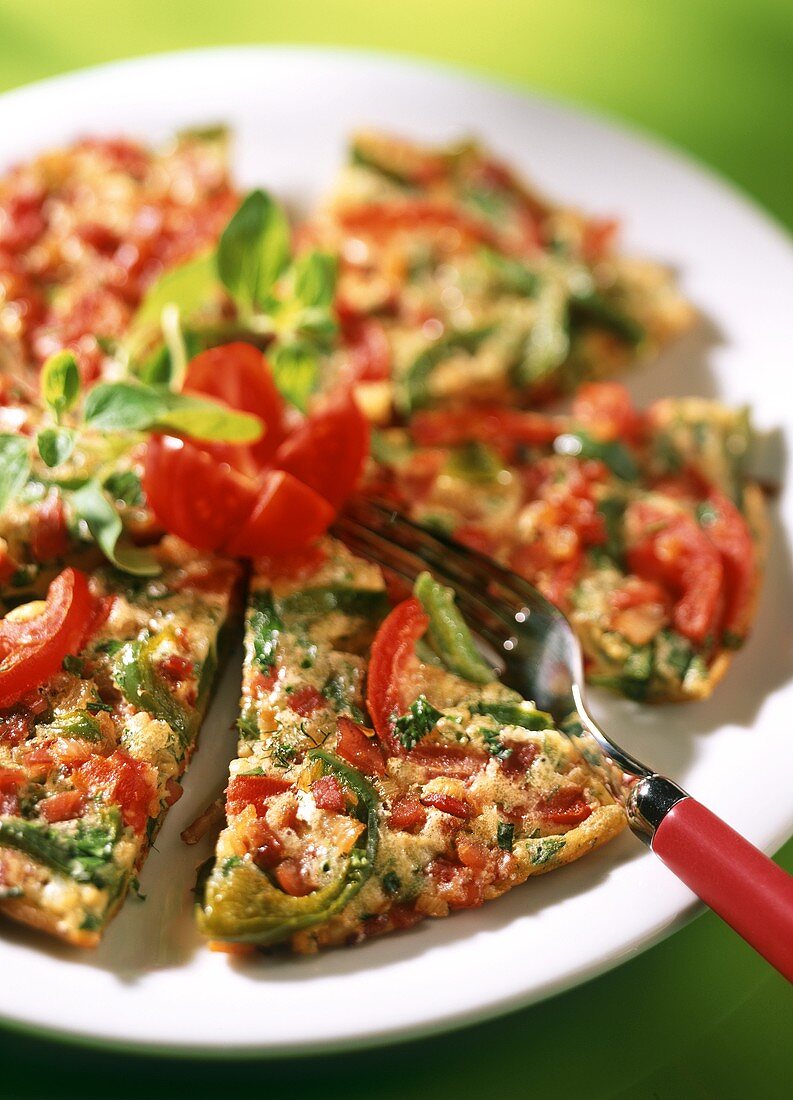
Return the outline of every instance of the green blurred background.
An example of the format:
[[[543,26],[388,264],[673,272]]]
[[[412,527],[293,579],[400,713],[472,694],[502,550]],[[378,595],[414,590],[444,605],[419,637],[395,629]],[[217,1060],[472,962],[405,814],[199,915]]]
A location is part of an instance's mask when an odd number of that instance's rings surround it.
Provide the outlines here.
[[[311,43],[383,49],[452,63],[608,112],[676,143],[727,175],[793,229],[793,3],[789,0],[229,0],[216,4],[169,0],[0,0],[0,91],[74,68],[150,52],[229,43]],[[793,999],[790,988],[709,913],[660,945],[609,974],[545,1004],[466,1031],[378,1051],[301,1061],[224,1065],[127,1058],[46,1044],[0,1031],[0,1097],[192,1097],[213,1094],[308,1096],[456,1100],[484,1095],[579,1097],[790,1097],[793,1093]],[[777,858],[793,872],[792,841]]]

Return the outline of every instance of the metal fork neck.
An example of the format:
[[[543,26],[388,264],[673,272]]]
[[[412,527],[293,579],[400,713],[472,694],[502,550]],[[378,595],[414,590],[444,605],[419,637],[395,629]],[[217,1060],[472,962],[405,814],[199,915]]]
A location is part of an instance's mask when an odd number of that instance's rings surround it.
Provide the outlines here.
[[[676,804],[688,797],[687,793],[675,783],[662,775],[654,774],[641,778],[633,788],[628,798],[626,808],[631,829],[638,836],[649,846],[657,829],[665,817]]]

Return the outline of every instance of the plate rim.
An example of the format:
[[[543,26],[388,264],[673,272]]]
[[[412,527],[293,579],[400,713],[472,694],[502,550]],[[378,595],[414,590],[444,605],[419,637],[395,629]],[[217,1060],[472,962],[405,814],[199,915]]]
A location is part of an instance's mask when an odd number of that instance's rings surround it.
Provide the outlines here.
[[[561,95],[551,94],[524,83],[461,64],[405,52],[331,45],[263,43],[259,44],[233,44],[156,52],[118,59],[69,70],[20,85],[0,94],[0,114],[32,94],[57,94],[58,89],[129,70],[134,71],[150,65],[166,67],[175,60],[187,62],[241,55],[290,55],[304,59],[312,56],[384,64],[410,75],[410,71],[454,79],[487,89],[505,92],[592,123],[638,143],[696,175],[746,210],[793,253],[793,232],[736,181],[724,175],[690,151],[620,115]],[[540,992],[520,992],[501,996],[490,1003],[446,1014],[423,1024],[396,1026],[347,1037],[268,1047],[252,1042],[237,1046],[213,1046],[114,1038],[84,1030],[33,1023],[0,1013],[0,1026],[12,1033],[78,1048],[152,1057],[208,1061],[285,1059],[379,1048],[442,1034],[489,1021],[542,1002],[591,981],[663,941],[706,911],[706,907],[694,899],[663,924],[632,939],[611,955],[585,965]],[[793,835],[789,827],[781,826],[762,848],[772,855]]]

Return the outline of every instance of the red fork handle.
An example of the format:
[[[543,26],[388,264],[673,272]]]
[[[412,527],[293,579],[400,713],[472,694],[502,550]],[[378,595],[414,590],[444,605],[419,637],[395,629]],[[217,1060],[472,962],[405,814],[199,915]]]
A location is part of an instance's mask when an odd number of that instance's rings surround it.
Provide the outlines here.
[[[655,829],[651,842],[651,849],[681,880],[788,980],[793,982],[793,878],[718,817],[690,796],[685,796],[669,808]]]

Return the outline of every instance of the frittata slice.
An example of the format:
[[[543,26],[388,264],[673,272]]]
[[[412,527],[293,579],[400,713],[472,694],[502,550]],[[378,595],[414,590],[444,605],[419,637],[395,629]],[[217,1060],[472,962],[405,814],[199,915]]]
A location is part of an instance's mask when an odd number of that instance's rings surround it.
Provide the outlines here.
[[[381,571],[329,539],[308,556],[256,573],[248,613],[239,747],[226,794],[226,820],[211,867],[199,876],[199,928],[212,940],[263,947],[283,942],[299,953],[352,942],[485,902],[527,879],[577,858],[617,834],[625,814],[552,721],[499,682],[475,649],[450,595],[425,574],[417,581],[416,593],[390,609]]]
[[[550,416],[495,407],[425,411],[406,428],[382,431],[374,441],[370,491],[393,498],[415,519],[501,561],[536,585],[568,615],[584,646],[588,678],[641,701],[700,699],[709,695],[750,632],[760,587],[765,553],[766,525],[762,490],[746,471],[753,441],[747,413],[702,398],[667,398],[639,412],[618,383],[591,383],[579,389],[571,414]]]
[[[79,946],[95,946],[125,896],[170,805],[181,795],[179,780],[192,753],[218,665],[226,623],[235,606],[241,570],[235,562],[200,554],[170,536],[154,551],[163,571],[155,578],[131,578],[108,566],[95,570],[88,580],[94,609],[88,633],[78,653],[66,657],[61,670],[13,706],[0,712],[0,912]],[[42,615],[42,604],[21,605],[9,615],[17,623]]]
[[[416,409],[466,400],[497,400],[529,404],[572,389],[583,379],[606,377],[653,353],[693,324],[694,313],[675,287],[670,274],[657,264],[625,258],[616,248],[617,222],[592,218],[550,202],[527,187],[512,170],[475,142],[437,149],[375,132],[354,135],[348,160],[330,202],[307,235],[341,256],[338,293],[343,349],[337,358],[337,373],[356,382],[359,395],[376,421],[411,416]]]

